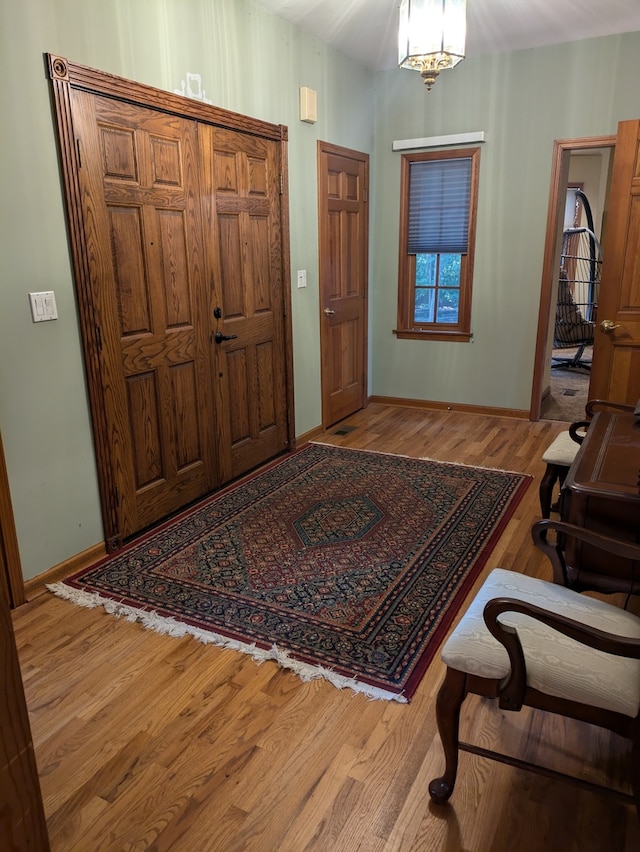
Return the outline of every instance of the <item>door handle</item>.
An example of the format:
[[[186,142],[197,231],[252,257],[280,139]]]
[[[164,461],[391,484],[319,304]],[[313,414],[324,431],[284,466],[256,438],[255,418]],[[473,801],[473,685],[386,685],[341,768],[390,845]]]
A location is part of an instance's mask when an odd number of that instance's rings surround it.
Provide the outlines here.
[[[325,308],[324,310],[324,314],[328,316],[335,315],[337,312],[337,310],[333,310],[329,308]]]
[[[600,324],[600,329],[606,334],[610,334],[616,329],[620,327],[619,325],[610,320],[603,320]]]
[[[237,339],[237,335],[224,335],[221,331],[217,331],[214,336],[214,340],[218,345],[224,341],[228,341],[233,339]]]

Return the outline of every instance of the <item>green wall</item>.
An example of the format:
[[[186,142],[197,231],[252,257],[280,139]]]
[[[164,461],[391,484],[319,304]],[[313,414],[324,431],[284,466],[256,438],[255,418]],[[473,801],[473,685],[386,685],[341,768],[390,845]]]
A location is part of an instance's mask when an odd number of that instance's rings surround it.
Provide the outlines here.
[[[618,120],[640,117],[640,32],[544,48],[467,59],[451,71],[444,71],[429,94],[416,73],[398,69],[376,75],[376,133],[371,276],[371,390],[377,395],[523,410],[529,412],[554,140],[615,134]],[[397,340],[393,333],[397,314],[398,227],[400,154],[392,152],[392,140],[462,133],[485,130],[486,142],[482,144],[472,314],[473,343]]]
[[[291,274],[304,267],[309,275],[307,289],[292,288],[296,422],[297,435],[311,430],[321,422],[318,298],[316,140],[321,139],[372,154],[374,91],[368,71],[247,0],[1,0],[0,65],[5,82],[1,95],[3,126],[0,161],[2,172],[2,262],[0,272],[0,430],[4,445],[24,577],[32,577],[104,540],[96,473],[48,82],[43,55],[49,51],[79,63],[170,91],[179,89],[188,72],[200,74],[205,94],[215,105],[289,127]],[[32,324],[27,293],[54,289],[60,318],[55,322]],[[298,86],[306,85],[318,91],[318,122],[314,126],[298,121]]]

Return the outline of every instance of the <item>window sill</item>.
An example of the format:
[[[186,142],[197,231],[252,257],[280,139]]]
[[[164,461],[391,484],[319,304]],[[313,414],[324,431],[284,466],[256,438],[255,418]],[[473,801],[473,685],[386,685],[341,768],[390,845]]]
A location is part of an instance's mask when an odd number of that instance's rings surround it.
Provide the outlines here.
[[[470,342],[473,336],[471,332],[457,330],[445,331],[447,330],[415,329],[394,329],[393,332],[399,339],[415,339],[444,341],[461,342]]]

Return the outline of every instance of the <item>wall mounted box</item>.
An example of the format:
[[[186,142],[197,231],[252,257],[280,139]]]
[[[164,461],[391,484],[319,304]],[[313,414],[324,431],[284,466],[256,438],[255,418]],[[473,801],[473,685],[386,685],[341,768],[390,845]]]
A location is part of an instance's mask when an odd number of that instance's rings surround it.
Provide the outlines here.
[[[309,123],[317,123],[317,92],[309,87],[300,87],[300,120]]]

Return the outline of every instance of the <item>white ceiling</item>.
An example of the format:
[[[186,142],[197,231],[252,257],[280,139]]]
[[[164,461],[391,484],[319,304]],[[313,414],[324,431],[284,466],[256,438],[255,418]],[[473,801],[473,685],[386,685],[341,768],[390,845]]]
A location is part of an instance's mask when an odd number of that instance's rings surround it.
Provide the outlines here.
[[[618,33],[640,31],[640,0],[467,0],[467,57],[523,49]],[[373,70],[387,70],[397,66],[397,29],[399,0],[255,0],[262,6]]]

